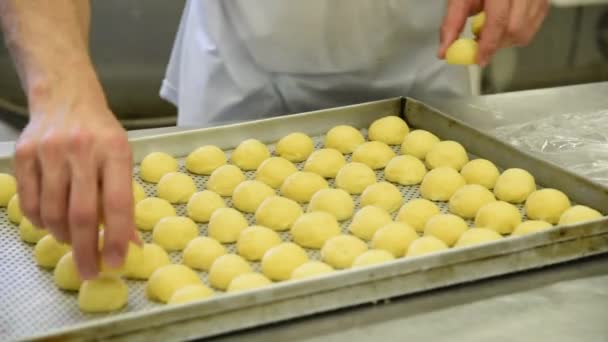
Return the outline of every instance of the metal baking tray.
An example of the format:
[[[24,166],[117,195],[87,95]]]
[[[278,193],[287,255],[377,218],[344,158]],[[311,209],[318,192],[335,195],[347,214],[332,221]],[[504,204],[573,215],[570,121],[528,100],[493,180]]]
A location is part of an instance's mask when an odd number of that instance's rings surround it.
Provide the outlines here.
[[[7,224],[3,208],[0,212],[0,317],[0,340],[54,338],[69,340],[91,339],[110,340],[179,340],[212,336],[228,332],[394,297],[545,266],[593,255],[608,251],[608,217],[591,222],[553,229],[524,237],[506,239],[483,245],[451,250],[418,258],[405,258],[369,268],[340,271],[320,278],[274,284],[270,287],[237,294],[222,294],[208,300],[181,306],[164,306],[144,300],[142,282],[129,282],[130,298],[128,307],[119,313],[104,315],[86,315],[78,311],[75,296],[56,289],[49,273],[38,269],[32,261],[32,247],[20,242],[14,226]],[[131,140],[136,163],[149,153],[160,150],[181,158],[198,146],[212,143],[227,151],[244,139],[254,137],[270,144],[292,131],[300,131],[315,137],[317,144],[325,132],[335,125],[347,124],[364,129],[375,119],[389,115],[401,115],[413,127],[429,130],[443,139],[456,140],[463,144],[471,154],[490,159],[502,167],[520,167],[529,170],[541,186],[562,189],[575,202],[588,205],[608,213],[608,188],[566,171],[558,166],[529,155],[413,99],[396,98],[363,104],[232,125],[140,138]],[[0,171],[10,171],[11,159],[0,159]],[[417,187],[404,190],[404,197],[416,197]]]

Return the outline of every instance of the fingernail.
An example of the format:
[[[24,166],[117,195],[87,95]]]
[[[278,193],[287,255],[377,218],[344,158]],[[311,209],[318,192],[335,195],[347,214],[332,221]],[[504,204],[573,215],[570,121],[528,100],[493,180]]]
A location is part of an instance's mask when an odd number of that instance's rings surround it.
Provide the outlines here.
[[[116,248],[111,248],[105,255],[105,260],[108,265],[113,268],[117,268],[122,266],[123,262],[123,254]]]
[[[84,280],[91,280],[96,278],[98,274],[98,270],[95,268],[85,268],[79,271],[81,279]]]

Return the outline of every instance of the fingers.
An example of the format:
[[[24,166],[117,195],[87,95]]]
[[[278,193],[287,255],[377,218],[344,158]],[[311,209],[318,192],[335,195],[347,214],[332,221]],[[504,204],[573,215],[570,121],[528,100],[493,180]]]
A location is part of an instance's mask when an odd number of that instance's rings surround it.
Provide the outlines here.
[[[482,66],[486,66],[491,58],[501,46],[505,37],[510,18],[510,11],[511,1],[503,0],[498,1],[485,1],[486,22],[479,41],[479,50],[477,63]]]
[[[520,46],[525,45],[530,41],[534,34],[534,33],[530,28],[530,18],[532,18],[530,11],[530,0],[512,0],[511,12],[509,18],[507,29],[505,42],[509,45],[516,45]]]
[[[470,12],[470,1],[454,0],[448,0],[447,11],[440,30],[440,45],[438,55],[441,59],[445,58],[445,54],[447,49],[458,37],[463,29]]]
[[[20,207],[25,216],[37,227],[42,227],[42,221],[40,217],[40,203],[39,199],[40,191],[40,172],[38,163],[36,143],[25,139],[25,141],[20,140],[17,144],[15,154],[15,172],[18,188]]]

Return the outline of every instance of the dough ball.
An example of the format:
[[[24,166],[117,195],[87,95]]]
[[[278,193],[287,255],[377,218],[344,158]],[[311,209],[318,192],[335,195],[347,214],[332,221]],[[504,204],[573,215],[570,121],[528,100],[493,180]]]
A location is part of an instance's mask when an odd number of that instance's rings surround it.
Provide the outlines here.
[[[486,228],[494,230],[501,234],[510,234],[516,226],[521,223],[521,215],[518,209],[513,205],[503,201],[496,201],[487,204],[480,208],[475,218],[475,226],[481,228]]]
[[[463,247],[481,244],[488,242],[502,239],[504,237],[493,230],[482,228],[470,228],[462,234],[456,243],[454,247]]]
[[[439,167],[428,172],[421,183],[420,190],[421,195],[426,199],[433,201],[448,201],[453,196],[455,192],[466,184],[465,180],[457,171],[452,168],[446,167]]]
[[[380,182],[368,186],[361,195],[360,201],[362,206],[374,205],[383,209],[391,213],[397,210],[403,204],[403,200],[400,190],[394,185],[387,182]]]
[[[12,197],[16,194],[17,190],[17,183],[15,177],[9,174],[4,173],[0,173],[0,207],[6,207]]]
[[[184,249],[188,243],[199,235],[199,230],[197,224],[188,217],[174,216],[162,218],[154,227],[152,236],[154,242],[168,251],[179,251]]]
[[[228,293],[244,291],[254,289],[261,288],[272,284],[272,281],[265,276],[259,273],[253,272],[242,274],[234,278],[230,283],[227,290]]]
[[[262,182],[254,180],[246,180],[238,185],[234,190],[232,197],[233,206],[240,211],[248,213],[254,213],[264,200],[267,198],[275,195],[274,189]]]
[[[247,139],[240,143],[234,151],[232,152],[231,159],[233,163],[243,170],[256,170],[262,162],[270,157],[270,153],[265,144],[255,139]]]
[[[165,174],[178,171],[178,163],[173,157],[166,153],[160,152],[154,152],[147,155],[140,164],[140,178],[145,181],[151,183],[158,183]]]
[[[583,205],[576,205],[563,212],[559,220],[559,225],[566,225],[583,222],[599,219],[603,216],[599,211]]]
[[[365,242],[354,236],[350,235],[338,235],[326,241],[321,250],[321,256],[323,261],[335,268],[340,269],[345,269],[351,267],[356,258],[368,250],[368,246]]]
[[[320,249],[325,242],[332,237],[339,235],[341,231],[340,227],[335,217],[327,212],[317,211],[318,212],[307,213],[301,216],[296,220],[291,229],[291,234],[294,241],[301,246],[308,248]]]
[[[295,132],[297,133],[292,133],[280,139],[276,145],[276,154],[292,162],[300,162],[305,160],[314,151],[314,142],[309,136],[303,133]]]
[[[296,167],[292,162],[280,157],[272,157],[261,163],[256,172],[256,180],[260,181],[277,190],[283,183],[286,178],[299,170]]]
[[[20,210],[19,196],[20,195],[16,194],[9,200],[7,207],[7,216],[10,222],[17,224],[18,224],[22,221],[23,215],[21,209]]]
[[[28,243],[33,244],[37,243],[41,239],[48,234],[47,230],[36,227],[25,217],[23,217],[19,225],[19,233],[22,240]]]
[[[468,225],[463,219],[455,215],[449,214],[439,214],[429,219],[425,225],[424,234],[426,236],[433,236],[443,241],[447,246],[453,246],[463,233],[468,229]]]
[[[154,197],[149,197],[137,203],[135,207],[135,221],[136,225],[139,229],[147,231],[152,230],[158,221],[165,217],[176,216],[175,208],[166,200]]]
[[[473,17],[471,24],[472,33],[477,37],[479,37],[483,28],[485,24],[486,19],[486,15],[485,12],[481,12],[479,13]]]
[[[289,229],[298,217],[300,217],[303,213],[301,206],[296,202],[287,198],[279,196],[271,196],[264,200],[255,212],[255,219],[257,224],[270,228],[276,231],[284,231]]]
[[[292,272],[301,265],[305,263],[309,260],[306,251],[299,246],[293,243],[283,243],[272,248],[265,253],[262,260],[261,265],[262,272],[269,278],[276,281],[282,281],[290,279]]]
[[[536,220],[542,220],[553,224],[557,224],[562,214],[571,206],[570,201],[564,193],[558,190],[546,188],[548,189],[543,189],[532,192],[527,199],[525,205],[526,214],[529,219]]]
[[[461,175],[466,179],[467,184],[477,184],[483,186],[488,189],[493,189],[500,174],[498,168],[491,162],[485,159],[476,159],[469,162],[463,167],[461,171]]]
[[[403,185],[412,185],[419,184],[423,179],[427,172],[427,170],[423,162],[412,156],[407,155],[403,156],[398,156],[392,159],[387,165],[384,172],[386,180]]]
[[[309,212],[322,211],[332,214],[338,221],[348,220],[353,215],[354,209],[354,202],[351,196],[345,190],[339,189],[328,189],[330,188],[320,190],[313,195],[309,204],[308,209]]]
[[[208,237],[200,236],[189,242],[183,252],[182,259],[182,263],[194,269],[208,271],[215,260],[221,256],[227,254],[226,248],[220,243],[218,241]]]
[[[126,284],[120,277],[112,276],[102,276],[96,279],[84,281],[81,286],[78,296],[78,304],[81,311],[91,313],[109,312],[119,310],[127,304],[128,298],[128,288]]]
[[[193,194],[188,201],[186,209],[188,217],[197,222],[204,223],[208,222],[211,216],[215,210],[226,207],[225,201],[223,199],[219,194],[209,190],[204,190],[204,191]]]
[[[212,145],[207,145],[198,148],[189,154],[186,159],[185,165],[187,170],[195,174],[204,175],[209,175],[217,168],[227,163],[227,159],[225,153],[219,147]]]
[[[72,252],[70,251],[62,256],[59,260],[55,268],[53,273],[54,281],[57,287],[63,290],[78,291],[81,285],[82,281],[76,267]]]
[[[370,205],[371,206],[366,206],[357,211],[352,220],[348,229],[354,235],[364,240],[371,240],[377,230],[392,222],[392,219],[390,215],[386,210],[376,206]]]
[[[412,242],[407,250],[406,257],[415,257],[429,254],[445,250],[449,248],[443,241],[433,236],[424,236],[417,239]]]
[[[198,274],[188,267],[180,264],[171,264],[159,268],[152,273],[146,285],[146,295],[151,300],[167,303],[176,291],[189,285],[201,285],[202,282]]]
[[[407,224],[413,228],[418,232],[423,232],[427,221],[432,217],[440,213],[439,207],[434,203],[425,199],[413,199],[402,206],[397,215],[396,220]]]
[[[140,184],[135,181],[132,182],[134,204],[136,204],[147,197],[144,189]]]
[[[124,275],[130,279],[146,280],[158,269],[171,263],[167,252],[161,247],[155,244],[149,243],[145,243],[141,249],[141,259],[143,262],[133,266],[131,263],[127,262]],[[132,260],[138,260],[137,255]],[[132,250],[136,253],[137,247]],[[129,256],[126,260],[130,260]]]
[[[463,166],[469,162],[469,158],[465,149],[462,145],[454,141],[442,141],[433,145],[426,155],[426,164],[429,169],[434,169],[442,167],[449,167],[459,171],[463,168]]]
[[[461,65],[471,65],[476,64],[477,60],[478,48],[478,44],[475,40],[471,39],[464,38],[460,38],[453,42],[448,48],[445,55],[445,59],[448,64]]]
[[[169,202],[175,204],[187,203],[190,198],[197,190],[193,179],[186,174],[178,172],[172,172],[164,175],[157,184],[157,196],[168,201]]]
[[[311,172],[296,172],[286,178],[281,188],[282,195],[300,203],[308,203],[314,194],[318,191],[329,187],[327,182],[323,177]]]
[[[333,268],[325,263],[318,261],[310,261],[305,263],[294,269],[291,275],[291,280],[310,278],[315,277],[334,272]]]
[[[369,250],[358,256],[354,261],[352,265],[353,268],[359,267],[363,267],[382,263],[396,259],[390,252],[380,249],[372,249],[374,250]]]
[[[206,184],[206,188],[217,193],[222,196],[226,197],[228,196],[232,196],[234,189],[242,182],[246,180],[246,178],[242,171],[237,167],[233,165],[225,165],[220,167],[213,171],[208,180]]]
[[[351,194],[360,194],[368,186],[377,182],[376,174],[374,172],[370,167],[362,163],[355,163],[357,162],[347,164],[341,168],[336,176],[335,183],[337,187],[342,189]]]
[[[211,216],[208,226],[208,235],[222,243],[231,243],[236,242],[241,231],[248,227],[248,223],[244,216],[238,210],[231,208],[218,208]]]
[[[404,223],[398,222],[390,223],[381,228],[373,235],[372,244],[372,248],[385,250],[389,252],[396,258],[404,256],[411,243],[419,237],[415,230],[410,226]]]
[[[405,155],[409,155],[421,160],[425,159],[427,154],[430,150],[436,143],[440,142],[439,138],[433,134],[425,130],[415,130],[406,135],[401,145],[401,153]]]
[[[406,122],[401,118],[397,116],[387,116],[376,120],[370,125],[368,133],[369,139],[373,141],[379,141],[389,145],[400,145],[409,132],[409,128]]]
[[[60,259],[71,250],[70,246],[59,242],[51,235],[46,235],[36,243],[34,250],[34,255],[37,265],[46,268],[54,268]]]
[[[544,221],[538,220],[530,220],[520,223],[513,231],[512,236],[519,236],[538,232],[552,228],[552,224]]]
[[[451,213],[458,215],[464,218],[474,218],[479,208],[488,203],[496,201],[496,199],[491,191],[481,185],[475,184],[469,184],[463,186],[455,192],[449,201],[449,209]]]
[[[243,230],[240,234],[237,241],[236,246],[238,254],[250,261],[256,261],[261,260],[265,252],[271,248],[280,244],[282,241],[278,234],[274,231],[268,228],[260,226],[252,226]]]
[[[325,178],[335,178],[338,172],[346,163],[344,156],[336,149],[323,149],[313,152],[307,160],[304,166],[304,171],[316,173]]]
[[[167,304],[182,304],[192,302],[211,297],[214,295],[214,291],[208,287],[202,284],[196,284],[192,285],[188,285],[176,290],[170,298]]]
[[[212,265],[209,272],[209,281],[212,287],[222,290],[226,290],[233,279],[240,275],[253,272],[252,271],[250,264],[240,256],[235,254],[227,254],[217,258]]]
[[[129,241],[126,255],[122,265],[118,267],[113,267],[105,263],[105,262],[101,256],[101,252],[103,248],[104,242],[104,237],[103,232],[100,232],[98,241],[100,254],[99,261],[99,275],[121,276],[126,273],[129,272],[133,273],[142,266],[144,262],[144,258],[143,251],[141,247],[132,242]]]
[[[536,190],[535,178],[528,172],[522,169],[513,168],[504,171],[497,179],[494,189],[494,193],[499,200],[516,204],[525,202],[529,195]]]
[[[344,154],[352,153],[357,147],[365,142],[365,140],[363,136],[359,130],[351,126],[345,125],[340,125],[334,127],[327,132],[325,139],[324,146],[327,148],[332,148],[337,150]]]
[[[385,143],[378,141],[370,141],[372,142],[367,142],[359,146],[352,154],[352,161],[362,163],[375,170],[384,168],[388,163],[392,159],[396,156],[395,152]]]

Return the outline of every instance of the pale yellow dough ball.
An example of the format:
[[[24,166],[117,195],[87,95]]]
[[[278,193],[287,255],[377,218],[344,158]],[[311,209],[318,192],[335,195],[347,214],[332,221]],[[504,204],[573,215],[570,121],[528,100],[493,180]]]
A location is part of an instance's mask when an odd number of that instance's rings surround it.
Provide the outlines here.
[[[410,226],[404,223],[398,222],[394,222],[386,225],[379,229],[374,235],[372,241],[372,247],[376,249],[380,249],[388,251],[396,258],[404,256],[411,243],[419,237],[415,230]]]
[[[37,265],[46,268],[54,268],[60,259],[71,250],[70,246],[59,242],[51,235],[46,235],[36,243],[34,250],[34,255]]]
[[[232,208],[219,208],[211,216],[208,226],[208,235],[222,243],[231,243],[236,242],[241,231],[248,227],[248,223],[244,216],[238,211]]]
[[[362,267],[379,264],[390,261],[396,259],[390,252],[380,249],[372,249],[374,250],[369,250],[358,256],[354,261],[352,265],[353,268]]]
[[[380,182],[369,186],[362,192],[360,200],[361,206],[366,206],[371,205],[379,207],[391,213],[399,209],[403,202],[403,198],[398,188],[394,185],[388,182]]]
[[[186,157],[185,165],[187,170],[195,174],[204,175],[209,175],[217,168],[227,163],[227,159],[225,153],[219,147],[212,145],[208,145],[197,148]]]
[[[184,249],[188,243],[199,235],[198,225],[188,217],[174,216],[169,216],[161,219],[154,227],[152,236],[154,242],[168,251],[179,251]]]
[[[310,261],[305,263],[294,269],[291,275],[291,279],[293,280],[311,278],[334,272],[333,268],[325,263],[318,261]]]
[[[557,224],[561,216],[571,205],[570,201],[564,193],[558,190],[546,188],[532,192],[527,199],[525,205],[526,214],[529,219],[536,220],[542,220],[553,224]]]
[[[478,44],[475,40],[471,39],[464,38],[460,38],[455,41],[450,45],[446,51],[445,57],[447,64],[462,65],[471,65],[476,64],[477,60],[478,49]]]
[[[271,157],[260,164],[256,172],[256,180],[260,181],[277,190],[283,183],[286,178],[299,170],[296,167],[292,162],[280,157]]]
[[[485,12],[480,12],[480,13],[474,16],[472,21],[471,24],[471,28],[472,32],[475,36],[479,37],[483,28],[485,25],[486,20],[486,16]]]
[[[254,180],[246,180],[238,185],[234,190],[232,197],[233,206],[240,211],[248,213],[254,213],[264,200],[275,195],[275,190],[269,186],[262,182]]]
[[[409,132],[409,128],[406,122],[401,118],[397,116],[388,116],[375,120],[369,127],[368,135],[370,140],[375,141],[379,141],[389,145],[400,145]]]
[[[242,171],[237,167],[233,165],[225,165],[220,167],[213,171],[208,180],[206,184],[207,189],[215,192],[224,197],[232,196],[234,189],[242,182],[246,180],[246,178]]]
[[[127,273],[132,274],[142,267],[145,261],[142,248],[133,242],[129,242],[126,255],[122,265],[118,267],[113,267],[105,263],[100,252],[99,269],[99,274],[102,275],[121,276]],[[99,250],[102,251],[104,242],[103,232],[101,232],[99,238]]]
[[[287,198],[279,196],[272,196],[266,199],[265,199],[255,212],[255,219],[257,224],[270,228],[276,231],[284,231],[289,229],[298,217],[300,217],[303,213],[301,206],[296,202]]]
[[[322,247],[325,242],[332,237],[339,235],[341,231],[339,224],[334,216],[326,212],[319,211],[317,212],[307,213],[299,217],[294,223],[290,231],[294,242],[304,247],[318,249]]]
[[[221,256],[227,254],[226,248],[216,240],[208,237],[200,236],[189,242],[183,252],[182,259],[182,263],[194,269],[208,271],[215,260]]]
[[[261,260],[265,252],[271,248],[280,244],[282,241],[278,234],[271,229],[260,226],[251,226],[242,231],[239,236],[236,244],[236,248],[239,255],[250,261],[256,261]]]
[[[42,229],[35,226],[25,217],[23,217],[19,225],[19,233],[22,240],[28,243],[32,244],[36,244],[39,240],[48,235],[48,231],[46,229]]]
[[[306,160],[313,151],[314,149],[314,143],[310,137],[304,133],[296,132],[297,133],[292,133],[280,139],[276,145],[276,151],[277,155],[293,162],[300,162]]]
[[[410,245],[406,254],[406,257],[414,257],[421,256],[438,252],[445,250],[449,248],[443,241],[433,236],[423,236],[413,241]]]
[[[340,269],[345,269],[351,267],[356,258],[368,250],[368,247],[366,243],[357,237],[350,235],[338,235],[326,241],[321,250],[321,256],[323,261],[335,268]]]
[[[480,208],[475,218],[475,226],[481,228],[486,228],[494,230],[501,234],[509,234],[513,231],[515,227],[521,223],[521,215],[518,209],[513,205],[503,201],[495,201],[487,204]]]
[[[375,170],[384,168],[388,163],[392,159],[396,156],[395,152],[385,143],[378,141],[370,141],[372,142],[367,142],[359,146],[352,154],[352,161],[362,163]]]
[[[10,200],[7,206],[7,216],[10,222],[17,224],[19,224],[23,218],[23,214],[20,207],[19,199],[19,195],[15,194]]]
[[[212,287],[222,290],[226,290],[233,279],[240,275],[252,272],[251,266],[245,259],[238,255],[234,254],[228,254],[218,257],[213,263],[209,272],[209,281]]]
[[[262,162],[270,157],[270,153],[265,144],[255,139],[247,139],[240,143],[232,153],[231,157],[231,161],[236,165],[243,170],[256,170]]]
[[[433,201],[448,201],[456,191],[466,184],[464,178],[455,169],[448,167],[441,167],[432,170],[427,173],[422,182],[420,188],[420,192],[423,198]]]
[[[204,223],[208,222],[214,211],[220,208],[225,208],[226,206],[224,199],[218,194],[209,190],[203,190],[205,191],[198,192],[192,195],[189,200],[186,207],[187,215],[189,217],[194,221]]]
[[[173,157],[166,153],[160,152],[153,152],[144,157],[140,164],[139,174],[141,179],[150,183],[157,183],[165,174],[178,171],[178,163]]]
[[[474,218],[479,208],[488,203],[496,201],[494,194],[486,188],[477,184],[469,184],[463,186],[455,192],[449,201],[449,209],[451,213],[458,215],[464,218]]]
[[[392,219],[390,215],[385,209],[375,206],[369,205],[371,206],[366,206],[357,211],[350,224],[348,230],[354,235],[364,240],[371,240],[377,230],[392,222]]]
[[[534,177],[528,172],[522,169],[513,168],[504,171],[497,179],[494,189],[494,193],[499,200],[516,204],[525,202],[529,195],[536,190],[536,185]]]
[[[146,285],[146,296],[151,300],[167,303],[176,291],[189,285],[199,285],[203,283],[197,273],[187,266],[179,264],[170,264],[159,268],[152,273]]]
[[[377,182],[376,174],[374,172],[370,167],[362,163],[355,162],[347,164],[340,169],[335,180],[336,187],[344,190],[351,194],[359,194],[363,192],[366,187]]]
[[[137,255],[132,260],[144,260],[141,263],[135,264],[127,262],[124,275],[129,279],[146,280],[158,269],[171,263],[167,252],[161,247],[155,244],[150,243],[146,243],[140,248],[142,257],[138,258]],[[137,253],[137,248],[132,249]]]
[[[340,125],[334,127],[328,131],[325,137],[324,147],[329,148],[333,148],[339,150],[341,153],[346,154],[352,153],[357,147],[365,142],[365,140],[363,136],[359,130],[351,126],[345,125]]]
[[[296,172],[286,178],[281,188],[281,194],[286,197],[300,203],[308,203],[314,194],[318,191],[329,187],[327,182],[323,177],[311,172]]]
[[[268,250],[264,256],[261,263],[262,273],[272,280],[277,281],[281,281],[288,280],[291,276],[292,272],[301,265],[305,263],[309,260],[305,250],[293,243],[283,243]]]
[[[455,215],[449,214],[439,214],[429,219],[425,225],[424,234],[426,236],[433,236],[443,241],[447,246],[453,246],[463,233],[468,229],[468,225],[463,219]]]
[[[469,158],[465,149],[462,145],[454,141],[442,141],[433,145],[427,154],[425,161],[428,168],[433,169],[443,167],[449,167],[459,171],[463,168],[463,166],[469,162]]]
[[[461,171],[461,175],[466,179],[467,184],[478,184],[488,189],[493,189],[500,174],[498,168],[491,162],[485,159],[476,159],[469,162],[463,167]]]
[[[308,206],[308,212],[323,211],[331,214],[339,221],[348,220],[353,215],[355,204],[350,194],[344,190],[340,189],[322,189],[313,195]]]
[[[512,236],[519,236],[538,232],[552,228],[553,226],[552,224],[545,221],[539,220],[530,220],[521,223],[515,227],[512,233]]]
[[[306,161],[304,167],[304,171],[316,173],[325,178],[335,178],[338,172],[347,162],[341,152],[335,149],[326,148],[318,150],[312,153]]]
[[[407,224],[414,228],[418,232],[423,232],[427,221],[432,217],[440,213],[439,207],[434,203],[425,199],[413,199],[402,206],[397,215],[396,220]]]
[[[77,270],[75,262],[73,256],[71,251],[61,257],[56,266],[54,270],[53,275],[54,281],[57,287],[63,290],[74,291],[78,291],[82,283],[82,280]]]
[[[132,182],[134,204],[136,204],[147,197],[144,189],[140,184],[135,181]]]
[[[387,165],[384,172],[386,180],[403,185],[413,185],[421,183],[427,172],[427,170],[423,162],[413,156],[405,155],[393,158]]]
[[[17,183],[15,177],[9,174],[4,173],[0,173],[0,207],[6,207],[11,199],[17,192]]]
[[[173,204],[187,203],[190,198],[197,190],[193,179],[189,175],[178,172],[172,172],[164,175],[157,184],[157,197],[164,199]]]
[[[170,298],[167,304],[173,305],[193,302],[212,297],[214,295],[214,291],[208,287],[202,284],[195,284],[191,285],[188,285],[176,290]]]
[[[272,281],[265,276],[259,273],[252,272],[248,273],[242,274],[234,278],[230,283],[227,290],[228,293],[250,290],[260,288],[271,285]]]
[[[603,216],[599,211],[583,205],[576,205],[566,210],[566,211],[562,214],[558,223],[560,225],[566,225],[599,219]]]
[[[137,203],[135,207],[135,221],[137,228],[147,231],[152,230],[158,221],[165,217],[176,216],[175,208],[166,200],[155,197],[149,197]]]
[[[430,150],[436,143],[440,142],[439,138],[433,134],[425,130],[415,130],[406,135],[401,145],[401,153],[405,155],[409,155],[421,160],[425,159],[427,154]]]
[[[95,279],[84,281],[81,286],[78,296],[78,304],[81,311],[92,313],[109,312],[119,310],[127,304],[128,298],[128,288],[125,282],[120,277],[114,276],[102,276]]]
[[[462,234],[454,246],[455,247],[465,247],[502,239],[502,235],[493,230],[482,228],[470,228]]]

